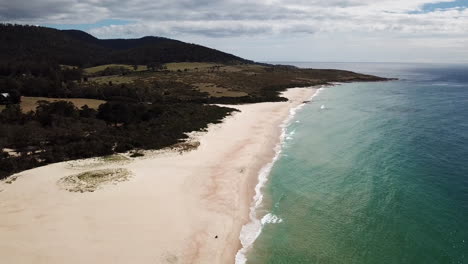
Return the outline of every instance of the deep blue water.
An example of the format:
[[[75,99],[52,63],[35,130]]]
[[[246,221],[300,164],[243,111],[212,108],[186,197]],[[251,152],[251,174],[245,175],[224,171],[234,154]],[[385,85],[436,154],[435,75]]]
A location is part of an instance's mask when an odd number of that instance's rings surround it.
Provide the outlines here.
[[[399,81],[373,83],[353,83],[324,88],[316,97],[299,112],[289,126],[281,157],[275,164],[263,191],[267,201],[260,210],[261,214],[271,213],[283,220],[279,223],[265,223],[262,232],[247,256],[250,263],[468,263],[468,65],[347,63],[293,63],[300,67],[343,69],[389,77],[398,77]]]

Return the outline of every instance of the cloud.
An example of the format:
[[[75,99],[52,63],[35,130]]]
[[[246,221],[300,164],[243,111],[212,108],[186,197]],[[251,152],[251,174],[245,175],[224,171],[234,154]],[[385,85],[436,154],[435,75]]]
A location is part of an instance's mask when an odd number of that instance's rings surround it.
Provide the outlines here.
[[[4,21],[13,21],[38,24],[75,24],[95,22],[106,19],[119,19],[135,21],[135,24],[94,28],[91,32],[99,36],[105,36],[121,34],[133,36],[153,34],[170,35],[196,34],[211,37],[222,37],[267,34],[311,34],[319,32],[342,31],[359,31],[369,32],[378,31],[426,33],[457,32],[464,32],[467,27],[467,13],[465,8],[451,9],[422,13],[411,13],[422,9],[427,4],[450,2],[450,0],[435,1],[427,0],[259,0],[157,0],[43,0],[39,1],[23,0],[5,1],[0,4],[0,19]]]
[[[214,20],[208,21],[174,21],[151,23],[136,23],[128,25],[113,25],[91,29],[89,33],[106,38],[111,38],[120,36],[131,37],[140,37],[146,35],[173,36],[190,35],[198,35],[215,38],[224,37],[237,37],[248,36],[269,35],[292,34],[302,33],[303,34],[312,34],[318,31],[313,25],[303,23],[299,21],[295,22],[285,21],[272,24],[269,22],[254,20],[256,21]]]
[[[293,34],[313,34],[323,32],[383,32],[407,34],[411,33],[415,36],[429,34],[456,34],[467,35],[468,21],[468,9],[455,9],[437,10],[427,13],[415,13],[383,11],[379,12],[369,6],[361,5],[362,6],[353,5],[349,7],[312,7],[298,11],[291,7],[286,7],[284,12],[277,11],[263,14],[253,12],[245,13],[215,14],[207,13],[204,17],[199,13],[173,16],[179,19],[162,19],[158,15],[158,19],[139,19],[136,23],[128,25],[100,27],[91,30],[90,32],[100,37],[112,37],[123,35],[130,37],[136,37],[151,34],[168,36],[193,35],[200,35],[210,37],[232,37],[248,35],[252,36],[278,34],[288,35]]]
[[[12,1],[2,1],[0,4],[0,20],[5,21],[10,21],[44,23],[61,23],[66,22],[79,21],[83,23],[91,21],[97,21],[102,17],[106,17],[110,15],[111,10],[104,6],[94,5],[92,0],[86,1],[81,1],[73,0],[69,1],[65,0],[43,0],[39,1],[23,0],[16,0]]]

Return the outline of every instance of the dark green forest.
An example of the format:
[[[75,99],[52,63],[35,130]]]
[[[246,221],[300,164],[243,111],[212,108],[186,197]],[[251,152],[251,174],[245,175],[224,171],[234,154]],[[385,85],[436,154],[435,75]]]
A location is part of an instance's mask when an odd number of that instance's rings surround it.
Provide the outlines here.
[[[0,114],[0,149],[7,148],[15,150],[15,155],[11,155],[6,152],[1,152],[0,167],[0,179],[19,171],[55,162],[76,159],[108,155],[118,152],[124,152],[134,149],[160,149],[177,143],[186,138],[185,133],[205,129],[209,123],[217,123],[234,110],[229,108],[211,105],[193,104],[148,104],[121,102],[109,102],[101,105],[97,111],[86,106],[78,110],[72,103],[63,101],[49,103],[44,101],[39,103],[35,112],[23,113],[18,105],[12,104],[7,106]]]
[[[212,62],[235,63],[250,63],[252,62],[230,54],[198,45],[160,37],[145,37],[138,39],[108,39],[104,40],[98,39],[84,32],[76,30],[59,30],[50,28],[26,25],[0,24],[0,62],[27,61],[39,61],[84,67],[114,63],[146,65],[150,63],[185,62]]]

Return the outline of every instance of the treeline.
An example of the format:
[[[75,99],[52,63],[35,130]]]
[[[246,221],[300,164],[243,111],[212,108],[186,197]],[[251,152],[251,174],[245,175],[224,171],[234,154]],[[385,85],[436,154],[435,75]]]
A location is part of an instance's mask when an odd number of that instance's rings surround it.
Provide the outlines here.
[[[67,90],[77,86],[77,82],[81,82],[83,75],[83,70],[78,68],[62,68],[57,64],[51,62],[41,61],[36,62],[32,61],[19,61],[10,63],[2,62],[0,64],[0,92],[26,96],[35,96],[58,97],[68,94]]]
[[[52,103],[41,101],[37,107],[35,112],[23,113],[18,105],[8,105],[0,114],[0,179],[17,172],[31,168],[55,162],[100,156],[137,149],[157,149],[172,145],[187,137],[185,133],[206,128],[207,124],[220,122],[227,115],[235,109],[210,105],[192,104],[188,103],[180,104],[153,104],[118,102],[109,102],[101,105],[97,111],[86,106],[78,109],[70,102],[61,101]]]

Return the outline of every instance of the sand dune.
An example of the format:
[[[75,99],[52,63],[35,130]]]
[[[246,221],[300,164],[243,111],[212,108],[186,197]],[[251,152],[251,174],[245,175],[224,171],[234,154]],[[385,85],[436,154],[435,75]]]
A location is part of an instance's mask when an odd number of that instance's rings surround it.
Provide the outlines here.
[[[235,255],[240,246],[239,235],[241,228],[247,221],[258,173],[262,166],[271,160],[281,131],[279,126],[289,113],[289,109],[298,105],[309,98],[316,90],[311,88],[293,88],[284,93],[290,102],[264,103],[236,106],[241,111],[229,117],[221,124],[210,126],[207,133],[195,133],[192,139],[200,142],[198,149],[180,154],[176,151],[160,151],[135,160],[101,161],[97,159],[59,163],[23,172],[11,184],[0,182],[0,254],[2,263],[174,263],[234,263]],[[71,188],[63,188],[64,177],[92,181],[96,170],[100,173],[107,171],[129,172],[119,180],[97,185],[84,192]]]

